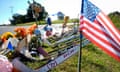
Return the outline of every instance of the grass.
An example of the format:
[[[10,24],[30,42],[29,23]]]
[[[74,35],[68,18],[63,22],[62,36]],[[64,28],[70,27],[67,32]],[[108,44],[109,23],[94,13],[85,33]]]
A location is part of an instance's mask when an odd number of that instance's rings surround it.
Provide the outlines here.
[[[82,49],[82,62],[81,67],[82,65],[81,70],[81,72],[119,72],[120,70],[120,62],[117,61],[108,55],[106,54],[98,48],[92,44],[90,44],[86,46]],[[76,54],[69,59],[64,62],[55,68],[50,71],[51,72],[77,72],[77,70],[78,66],[77,68],[78,60],[78,53]]]
[[[86,46],[82,48],[82,55],[81,68],[81,72],[120,72],[120,62],[117,61],[110,56],[103,52],[102,50],[95,46],[91,43]],[[56,67],[49,71],[50,72],[77,72],[78,68],[78,53],[77,53],[71,57]],[[42,62],[27,62],[27,66],[33,69],[35,69],[41,66],[41,65],[46,63],[46,61]]]
[[[36,22],[29,22],[27,23],[16,24],[16,26],[27,26],[35,24]],[[45,21],[41,21],[37,22],[38,23],[42,24],[41,25],[45,24]]]
[[[16,26],[28,26],[34,24],[35,23],[37,22],[29,22],[27,23],[16,24]],[[61,24],[65,21],[61,20],[56,20],[52,21],[52,24],[57,24],[61,23]],[[78,23],[78,19],[72,19],[68,20],[68,23],[73,23],[73,21],[77,21]],[[39,25],[43,25],[47,23],[43,20],[44,21],[39,21],[36,23],[39,23]]]

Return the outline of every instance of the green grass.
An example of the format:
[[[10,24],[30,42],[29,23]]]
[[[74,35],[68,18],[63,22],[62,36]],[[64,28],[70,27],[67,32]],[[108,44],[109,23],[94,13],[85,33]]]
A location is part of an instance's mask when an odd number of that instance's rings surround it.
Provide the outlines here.
[[[59,23],[63,23],[65,21],[61,20],[55,20],[51,23],[55,24]],[[68,23],[73,23],[74,21],[78,22],[78,19],[70,19],[69,18]]]
[[[117,61],[108,55],[106,54],[98,48],[93,45],[94,44],[90,44],[86,46],[82,49],[82,62],[81,67],[82,65],[81,70],[81,72],[120,72],[120,62]],[[78,61],[78,53],[76,54],[69,59],[64,62],[56,67],[56,68],[53,69],[49,72],[77,72],[78,66],[77,67]]]
[[[30,22],[26,23],[16,24],[16,26],[27,26],[35,24],[37,22]],[[42,25],[46,23],[45,21],[38,21],[37,23],[40,25]]]
[[[37,22],[28,22],[29,23],[26,23],[16,24],[16,26],[26,26],[31,25],[35,23]],[[61,20],[56,20],[52,21],[52,24],[57,24],[61,23],[61,24],[65,21]],[[38,21],[37,23],[40,25],[42,25],[46,24],[46,21],[42,20],[44,21]],[[78,21],[78,19],[71,19],[67,21],[69,22],[67,23],[72,23],[74,21]]]
[[[91,44],[89,44],[86,46],[82,48],[82,55],[81,68],[81,72],[120,72],[120,62],[118,62],[118,61],[114,59],[110,56],[103,52],[102,50],[90,43]],[[56,67],[49,71],[50,72],[77,72],[78,68],[78,53],[77,53],[71,57]],[[42,62],[43,61],[39,62],[27,62],[26,65],[31,68],[34,69],[38,68],[44,64],[46,63],[46,61]]]

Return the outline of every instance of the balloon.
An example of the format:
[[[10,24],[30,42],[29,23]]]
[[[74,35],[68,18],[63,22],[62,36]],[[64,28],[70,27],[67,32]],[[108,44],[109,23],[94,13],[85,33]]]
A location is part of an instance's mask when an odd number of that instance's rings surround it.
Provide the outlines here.
[[[52,32],[50,31],[46,31],[46,36],[48,36],[52,35]]]
[[[39,35],[41,34],[40,30],[36,29],[35,28],[34,34]]]
[[[13,68],[13,66],[11,62],[9,62],[6,56],[0,55],[0,72],[12,72]]]
[[[49,25],[53,24],[51,22],[51,18],[49,17],[48,16],[47,23]]]
[[[48,25],[47,24],[44,28],[45,31],[52,31],[52,27]]]

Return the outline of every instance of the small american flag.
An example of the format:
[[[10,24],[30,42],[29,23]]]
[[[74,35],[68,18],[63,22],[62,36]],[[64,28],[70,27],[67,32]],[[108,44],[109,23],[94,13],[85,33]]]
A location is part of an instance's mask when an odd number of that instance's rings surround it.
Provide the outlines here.
[[[120,37],[119,32],[107,15],[106,15],[97,7],[89,1],[87,0],[82,0],[81,16],[80,19],[80,31],[82,31],[83,35],[88,39],[94,44],[100,48],[108,54],[116,59],[120,61]]]

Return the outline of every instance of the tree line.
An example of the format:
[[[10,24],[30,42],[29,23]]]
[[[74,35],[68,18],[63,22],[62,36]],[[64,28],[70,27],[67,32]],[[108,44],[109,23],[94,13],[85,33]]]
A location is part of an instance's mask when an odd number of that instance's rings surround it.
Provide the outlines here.
[[[48,13],[45,9],[43,5],[42,7],[42,5],[38,3],[33,0],[33,3],[31,3],[28,1],[29,6],[27,10],[27,13],[24,15],[23,15],[16,13],[12,15],[12,19],[10,19],[11,26],[12,25],[14,25],[24,23],[36,21],[36,20],[39,21],[45,20],[48,15]],[[60,20],[64,18],[64,14],[62,12],[58,12],[57,15],[58,19],[60,19]]]

